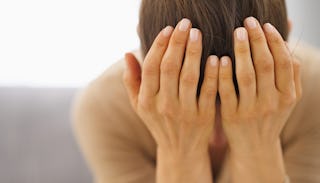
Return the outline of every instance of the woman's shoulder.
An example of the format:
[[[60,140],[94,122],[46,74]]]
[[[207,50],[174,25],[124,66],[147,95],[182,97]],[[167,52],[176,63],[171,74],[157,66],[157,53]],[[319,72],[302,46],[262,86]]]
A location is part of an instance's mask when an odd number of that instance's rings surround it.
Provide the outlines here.
[[[302,75],[303,82],[307,82],[306,79],[310,79],[310,77],[316,77],[320,75],[320,67],[319,69],[320,63],[320,48],[318,48],[314,46],[302,41],[298,41],[294,40],[289,43],[289,48],[293,55],[300,60],[301,63]]]
[[[298,140],[295,142],[305,140],[304,144],[308,142],[310,143],[314,140],[318,141],[319,138],[314,138],[320,136],[320,113],[318,112],[320,108],[320,53],[319,49],[315,47],[304,42],[299,41],[298,44],[295,40],[294,43],[290,43],[289,47],[294,56],[300,60],[301,66],[302,83],[303,95],[289,119],[286,127],[282,136],[285,144],[294,143],[293,139]]]
[[[120,59],[108,68],[100,75],[86,86],[86,87],[79,91],[74,103],[73,115],[78,126],[82,125],[82,120],[86,118],[91,119],[89,123],[94,126],[101,126],[105,131],[103,136],[106,138],[111,139],[119,138],[123,140],[121,143],[127,143],[141,147],[149,154],[154,154],[153,150],[154,144],[151,136],[141,120],[134,111],[131,106],[127,94],[122,78],[125,68],[125,59]],[[140,55],[139,51],[133,51],[133,52],[139,60]]]
[[[302,87],[304,95],[302,100],[309,100],[320,99],[319,91],[320,87],[320,49],[305,42],[301,41],[294,41],[289,44],[290,51],[292,52],[293,56],[297,58],[300,62],[301,67]]]
[[[319,82],[320,76],[320,49],[305,42],[299,41],[298,43],[294,44],[290,43],[292,44],[289,46],[292,53],[300,62],[301,66],[302,85],[303,91],[303,96],[302,102],[304,101],[303,100],[312,101],[316,100],[319,101],[320,99],[319,90],[320,92],[320,80]]]
[[[317,161],[320,151],[319,141],[320,137],[320,115],[319,111],[320,105],[320,80],[319,82],[320,74],[320,53],[318,49],[305,43],[299,42],[299,44],[291,44],[291,49],[294,55],[299,58],[301,65],[303,96],[290,117],[283,131],[281,138],[284,149],[284,156],[286,164],[286,170],[293,179],[294,180],[299,180],[302,182],[319,182],[320,178],[319,176],[317,177],[320,167],[320,161]]]

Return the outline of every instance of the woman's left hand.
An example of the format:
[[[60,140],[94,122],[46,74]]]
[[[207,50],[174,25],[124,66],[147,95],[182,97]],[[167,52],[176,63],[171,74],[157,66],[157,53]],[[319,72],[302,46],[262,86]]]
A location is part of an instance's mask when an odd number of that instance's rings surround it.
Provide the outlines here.
[[[237,96],[232,78],[232,63],[229,57],[225,57],[221,58],[221,65],[219,71],[219,93],[221,101],[221,117],[224,130],[229,143],[231,157],[234,161],[235,173],[234,171],[235,178],[244,182],[282,182],[283,177],[285,173],[282,156],[280,141],[280,134],[284,127],[289,117],[302,94],[300,74],[300,66],[297,60],[293,58],[285,42],[278,31],[270,24],[265,24],[263,29],[255,18],[251,17],[245,20],[245,27],[237,28],[234,35],[235,51],[236,76],[239,88],[239,97]],[[269,175],[268,181],[263,178],[265,173]],[[273,169],[277,172],[271,176]],[[255,176],[254,171],[259,171]],[[243,178],[247,174],[247,178]]]
[[[221,64],[219,74],[219,93],[221,101],[221,113],[223,126],[231,148],[238,149],[249,148],[248,151],[261,146],[272,145],[277,143],[281,132],[287,120],[301,95],[301,89],[299,64],[292,56],[280,34],[271,24],[265,24],[263,30],[260,26],[256,19],[251,17],[246,20],[246,28],[242,27],[235,30],[235,49],[236,75],[239,87],[239,98],[237,96],[232,78],[232,64],[230,58],[226,57],[221,58]],[[251,19],[252,23],[248,23]]]

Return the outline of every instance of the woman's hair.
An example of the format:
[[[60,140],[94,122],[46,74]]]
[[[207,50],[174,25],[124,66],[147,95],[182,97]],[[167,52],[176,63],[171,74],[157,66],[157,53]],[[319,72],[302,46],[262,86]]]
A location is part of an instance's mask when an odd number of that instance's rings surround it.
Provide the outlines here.
[[[209,55],[226,56],[230,56],[234,63],[233,38],[233,33],[236,28],[242,26],[245,18],[251,16],[257,18],[261,25],[268,22],[274,25],[281,34],[284,39],[287,40],[288,34],[287,13],[285,0],[142,0],[140,12],[140,17],[138,30],[141,43],[141,47],[143,58],[150,48],[155,38],[162,29],[168,25],[174,26],[183,18],[187,18],[191,20],[193,27],[201,30],[203,35],[203,51],[201,65],[201,69],[198,90],[198,95],[203,78],[205,63]]]

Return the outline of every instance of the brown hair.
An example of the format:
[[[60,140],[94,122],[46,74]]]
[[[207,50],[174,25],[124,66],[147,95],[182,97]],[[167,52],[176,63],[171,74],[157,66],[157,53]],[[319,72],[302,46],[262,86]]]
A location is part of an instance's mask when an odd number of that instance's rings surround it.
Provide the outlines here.
[[[175,26],[182,18],[187,18],[191,20],[193,27],[201,30],[203,35],[203,51],[201,65],[201,75],[199,80],[198,93],[199,95],[199,89],[203,80],[205,61],[209,55],[216,55],[219,57],[226,55],[231,57],[234,63],[233,38],[233,31],[238,27],[243,26],[243,22],[246,17],[253,16],[257,18],[260,21],[261,25],[268,22],[274,25],[281,34],[284,39],[287,40],[288,34],[287,13],[285,0],[142,0],[140,12],[139,31],[139,35],[141,42],[141,47],[143,56],[146,55],[158,33],[167,25]]]

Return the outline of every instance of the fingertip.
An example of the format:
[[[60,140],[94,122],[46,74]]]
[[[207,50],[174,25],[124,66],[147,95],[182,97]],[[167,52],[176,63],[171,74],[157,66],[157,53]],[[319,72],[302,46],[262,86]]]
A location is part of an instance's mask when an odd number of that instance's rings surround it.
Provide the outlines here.
[[[162,35],[167,38],[168,37],[170,37],[172,35],[174,28],[171,26],[166,26],[162,31]]]
[[[183,32],[187,31],[192,25],[190,20],[187,18],[183,18],[178,24],[178,29]]]
[[[271,34],[275,32],[275,27],[270,23],[266,23],[266,25],[265,23],[263,27],[265,31],[266,32],[269,34]]]
[[[210,66],[215,67],[218,65],[219,59],[216,55],[212,55],[208,57],[208,61],[210,65]]]
[[[189,40],[192,42],[198,42],[196,41],[201,40],[201,31],[200,30],[196,28],[192,28],[190,31],[189,36]]]
[[[237,28],[234,32],[236,39],[236,40],[241,41],[246,41],[248,38],[248,33],[246,29],[247,28],[242,27],[238,27],[240,28]]]
[[[247,17],[244,22],[245,26],[250,29],[254,29],[258,27],[258,22],[256,18],[252,16],[248,17]]]
[[[221,59],[221,65],[222,67],[226,67],[230,65],[231,64],[231,60],[229,56],[223,56]]]
[[[287,46],[285,47],[288,49],[287,45],[285,45],[285,40],[283,38],[279,31],[270,23],[267,23],[263,25],[263,30],[266,36],[268,42],[273,42],[277,44],[279,44]]]

